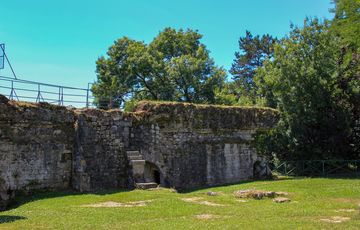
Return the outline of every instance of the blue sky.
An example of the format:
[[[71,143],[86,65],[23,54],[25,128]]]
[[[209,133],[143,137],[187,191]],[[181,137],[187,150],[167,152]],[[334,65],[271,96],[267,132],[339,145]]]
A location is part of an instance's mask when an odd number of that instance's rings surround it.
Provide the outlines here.
[[[246,30],[250,30],[254,34],[262,34],[267,33],[280,37],[286,35],[289,31],[290,21],[300,26],[306,16],[317,16],[321,18],[331,18],[332,16],[328,11],[332,6],[329,0],[184,0],[134,0],[130,1],[118,0],[87,1],[83,0],[64,0],[60,1],[38,0],[27,1],[19,0],[0,0],[0,42],[5,43],[7,53],[18,76],[24,79],[85,88],[88,82],[92,82],[96,79],[95,70],[95,62],[98,57],[105,54],[109,46],[118,38],[125,36],[138,40],[149,42],[165,27],[197,29],[204,36],[202,40],[210,51],[217,65],[229,68],[234,57],[234,52],[238,50],[238,38],[244,35]],[[7,70],[0,70],[1,75],[8,74]]]

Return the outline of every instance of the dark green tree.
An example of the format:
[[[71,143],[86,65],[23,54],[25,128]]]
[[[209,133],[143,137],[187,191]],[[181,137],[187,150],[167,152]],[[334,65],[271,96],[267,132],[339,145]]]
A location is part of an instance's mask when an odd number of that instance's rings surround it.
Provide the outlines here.
[[[262,66],[264,61],[272,57],[274,50],[274,45],[278,40],[267,34],[260,37],[259,35],[253,36],[250,31],[246,31],[245,37],[240,37],[239,42],[239,49],[241,50],[235,53],[235,58],[231,67],[230,72],[233,76],[234,84],[240,89],[239,92],[238,98],[243,97],[249,98],[253,105],[256,103],[256,85],[254,80],[256,69]]]
[[[200,103],[215,103],[215,89],[222,86],[226,76],[225,71],[221,68],[215,66],[214,61],[210,58],[209,53],[204,44],[199,41],[203,36],[196,31],[190,30],[177,30],[170,28],[166,28],[149,44],[132,40],[126,37],[117,40],[109,49],[107,53],[108,57],[100,57],[97,61],[97,80],[92,89],[97,101],[100,102],[102,98],[110,98],[114,101],[118,101],[117,106],[126,101],[133,99],[143,99],[177,101]]]
[[[289,37],[282,40],[280,44],[276,46],[273,60],[268,60],[263,67],[258,69],[256,79],[261,90],[260,94],[266,95],[263,91],[271,91],[272,95],[271,100],[281,112],[281,120],[277,129],[270,134],[272,138],[261,138],[265,140],[271,140],[267,150],[277,154],[277,158],[295,160],[314,159],[351,158],[355,157],[351,141],[351,107],[348,96],[344,92],[338,80],[342,78],[343,68],[338,62],[341,56],[341,52],[339,48],[340,38],[329,31],[329,22],[320,23],[317,19],[306,21],[303,28],[293,27]]]
[[[352,145],[356,152],[360,153],[360,0],[334,0],[335,7],[332,11],[335,15],[331,27],[332,31],[341,38],[340,45],[341,54],[338,63],[342,70],[341,77],[339,80],[339,84],[344,94],[349,100],[352,117],[352,125],[353,129],[352,136]]]

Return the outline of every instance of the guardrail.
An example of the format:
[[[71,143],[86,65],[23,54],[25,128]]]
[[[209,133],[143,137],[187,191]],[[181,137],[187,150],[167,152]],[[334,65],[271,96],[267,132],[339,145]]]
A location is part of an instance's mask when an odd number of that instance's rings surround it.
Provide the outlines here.
[[[11,100],[25,101],[34,102],[47,102],[53,104],[64,106],[85,107],[93,107],[94,96],[92,94],[90,88],[90,82],[86,89],[82,88],[71,87],[49,84],[32,81],[11,78],[4,76],[0,76],[0,94],[7,96]]]
[[[277,163],[272,165],[271,170],[283,175],[294,176],[338,176],[336,175],[343,176],[360,176],[360,160],[309,160],[305,161],[286,161]]]

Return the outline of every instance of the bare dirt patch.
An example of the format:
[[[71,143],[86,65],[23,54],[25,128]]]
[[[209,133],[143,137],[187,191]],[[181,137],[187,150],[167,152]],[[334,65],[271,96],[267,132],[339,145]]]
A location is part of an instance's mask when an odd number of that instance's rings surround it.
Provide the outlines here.
[[[272,200],[275,202],[278,203],[287,203],[291,201],[289,198],[283,197],[278,197]]]
[[[210,206],[225,206],[225,205],[212,202],[204,200],[204,198],[200,197],[192,197],[190,198],[182,198],[181,200],[185,201],[185,202],[198,204]]]
[[[145,201],[138,201],[122,203],[110,201],[99,203],[94,204],[82,205],[82,207],[86,207],[103,208],[107,208],[124,207],[142,207],[148,205],[146,204],[153,201],[151,200],[147,200]]]
[[[355,209],[339,209],[334,211],[340,213],[342,212],[349,213],[358,211]]]
[[[335,216],[331,216],[333,217],[323,218],[319,220],[329,223],[342,223],[342,222],[350,220],[350,218],[349,217]]]
[[[211,214],[201,214],[199,215],[195,215],[195,218],[201,220],[209,220],[213,219],[220,218],[220,216]]]
[[[238,199],[235,201],[242,203],[250,202],[248,200]]]
[[[278,196],[287,196],[290,194],[287,192],[275,192],[275,195]]]
[[[239,190],[234,192],[234,196],[237,198],[249,198],[258,199],[269,198],[273,198],[276,196],[275,192],[271,191],[267,191],[251,189],[247,189],[249,190]]]

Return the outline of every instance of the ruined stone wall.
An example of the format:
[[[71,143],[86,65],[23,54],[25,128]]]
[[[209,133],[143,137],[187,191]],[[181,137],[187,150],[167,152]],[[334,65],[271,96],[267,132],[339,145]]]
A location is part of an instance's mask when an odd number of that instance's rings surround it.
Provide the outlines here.
[[[139,148],[146,160],[155,164],[160,169],[162,184],[180,189],[185,189],[203,186],[232,183],[253,178],[253,170],[254,164],[259,158],[253,145],[253,136],[257,130],[272,128],[278,120],[278,114],[276,110],[260,108],[206,106],[176,103],[152,103],[146,102],[139,104],[136,109],[138,114],[133,126],[135,136],[132,140],[132,146]]]
[[[57,107],[46,104],[38,104],[16,103],[9,101],[4,97],[0,95],[0,201],[0,208],[4,207],[9,199],[13,196],[16,191],[27,191],[41,189],[57,190],[62,189],[69,188],[71,183],[72,155],[74,151],[74,131],[73,126],[75,117],[72,112],[62,107]]]
[[[77,119],[75,127],[76,137],[76,146],[74,154],[74,167],[73,186],[76,190],[83,191],[90,191],[107,189],[112,188],[126,188],[131,186],[128,162],[125,149],[129,147],[129,143],[131,122],[131,118],[117,110],[107,112],[98,110],[89,109],[76,111],[77,115]]]
[[[0,209],[11,198],[16,191],[28,191],[40,189],[60,190],[72,188],[79,191],[92,191],[117,188],[128,188],[133,186],[132,164],[129,164],[131,149],[133,158],[140,159],[140,163],[145,161],[144,178],[150,181],[155,169],[160,175],[161,185],[183,189],[192,188],[209,185],[232,183],[253,178],[253,164],[259,159],[253,145],[253,136],[256,131],[274,126],[278,118],[278,113],[273,109],[192,105],[181,103],[163,103],[143,102],[139,104],[133,113],[124,113],[118,110],[107,111],[92,109],[77,110],[46,104],[39,104],[8,101],[5,97],[0,95]]]

